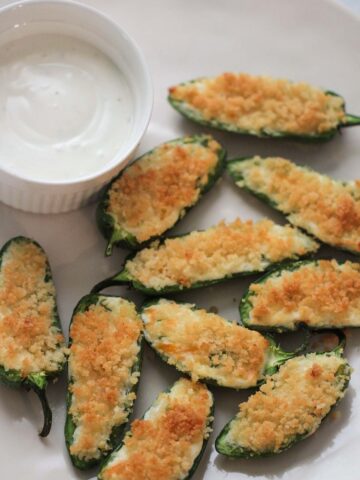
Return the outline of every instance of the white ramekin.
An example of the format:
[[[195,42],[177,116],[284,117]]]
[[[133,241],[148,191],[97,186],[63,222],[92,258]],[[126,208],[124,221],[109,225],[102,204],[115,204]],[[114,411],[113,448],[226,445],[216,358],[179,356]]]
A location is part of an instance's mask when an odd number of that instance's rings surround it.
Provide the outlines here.
[[[76,2],[70,2],[63,0],[30,0],[16,3],[0,9],[0,47],[2,36],[11,34],[11,38],[19,38],[30,33],[57,33],[74,36],[95,46],[110,57],[123,73],[132,91],[134,107],[134,119],[132,131],[122,148],[111,161],[94,173],[78,180],[70,179],[63,181],[36,181],[8,171],[0,165],[0,201],[19,209],[37,213],[57,213],[75,209],[88,203],[95,198],[100,189],[122,168],[128,163],[145,132],[150,119],[153,101],[153,92],[151,78],[142,54],[138,47],[122,28],[100,12]]]

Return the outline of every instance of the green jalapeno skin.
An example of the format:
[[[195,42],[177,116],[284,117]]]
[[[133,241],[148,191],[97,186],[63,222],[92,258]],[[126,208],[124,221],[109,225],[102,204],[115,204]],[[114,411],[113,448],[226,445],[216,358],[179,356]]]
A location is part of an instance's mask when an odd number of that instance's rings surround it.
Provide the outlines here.
[[[322,357],[326,361],[327,358],[337,357],[342,359],[343,363],[339,367],[335,373],[335,377],[339,383],[339,388],[338,397],[334,403],[330,406],[330,410],[326,414],[322,416],[320,423],[301,433],[293,434],[291,438],[281,444],[279,448],[269,449],[262,451],[243,446],[233,438],[231,440],[231,431],[239,417],[239,414],[231,419],[225,426],[218,436],[215,442],[215,447],[218,453],[228,457],[245,459],[266,457],[278,454],[292,447],[292,446],[316,432],[325,418],[329,415],[343,397],[347,389],[350,380],[351,372],[351,368],[347,361],[343,357],[345,342],[345,335],[340,331],[331,330],[331,333],[335,333],[338,337],[339,343],[335,349],[329,352],[320,352],[312,353],[315,365],[318,358]],[[296,358],[300,361],[307,358],[311,354],[306,354]],[[285,363],[282,368],[286,368],[287,363]],[[274,389],[277,389],[276,382]]]
[[[103,480],[103,473],[106,469],[110,462],[114,460],[119,451],[124,447],[124,441],[127,436],[131,434],[131,424],[127,430],[126,434],[121,442],[116,448],[103,462],[100,467],[100,470],[98,476],[98,480]],[[185,477],[182,477],[182,480],[190,480],[196,471],[200,463],[202,457],[205,451],[209,438],[209,433],[203,440],[201,449],[199,453],[194,460]],[[213,395],[209,389],[208,392],[211,402],[211,404],[206,422],[206,429],[211,432],[213,424],[215,407]],[[173,386],[169,388],[165,391],[163,393],[171,395],[174,387],[184,379],[180,378]],[[153,406],[150,406],[145,412],[141,419],[144,419],[148,413],[151,413]]]
[[[44,420],[42,429],[39,434],[41,437],[45,437],[50,433],[52,422],[52,412],[49,405],[46,394],[46,389],[49,381],[61,375],[65,367],[66,361],[65,356],[63,361],[57,364],[57,368],[50,371],[45,370],[32,372],[25,376],[18,370],[6,368],[6,366],[0,364],[0,381],[4,384],[16,388],[23,388],[27,391],[32,390],[38,397],[42,407]],[[46,284],[53,284],[52,274],[49,262],[45,252],[39,244],[33,240],[22,236],[17,236],[6,242],[0,251],[0,275],[2,270],[3,259],[13,245],[26,248],[30,244],[34,245],[46,259],[45,264],[45,275],[43,279]],[[54,303],[51,313],[51,327],[54,327],[62,335],[60,320],[57,308],[55,293],[50,295]],[[58,345],[59,349],[64,346],[60,342]]]
[[[224,375],[220,375],[221,381],[215,371],[214,375],[205,376],[198,373],[200,371],[196,368],[189,368],[182,362],[171,355],[171,353],[167,354],[156,346],[156,338],[151,333],[148,327],[147,310],[154,306],[160,308],[156,322],[161,322],[164,318],[166,314],[161,312],[161,307],[169,308],[173,307],[182,309],[182,322],[186,322],[185,318],[187,313],[190,314],[200,312],[205,315],[209,313],[195,305],[182,302],[177,302],[164,298],[160,298],[145,302],[141,308],[140,315],[144,324],[144,336],[147,343],[163,361],[175,369],[183,375],[186,375],[194,380],[200,381],[210,385],[238,390],[243,389],[252,388],[262,384],[266,376],[276,372],[281,365],[291,358],[297,356],[308,347],[309,333],[307,329],[304,341],[295,351],[291,352],[284,351],[275,341],[270,335],[254,335],[253,343],[255,343],[262,337],[267,340],[268,344],[265,350],[265,362],[258,374],[257,379],[252,383],[244,382],[242,386],[237,386],[231,381],[224,379]],[[226,351],[218,346],[217,355],[231,353]],[[234,323],[220,316],[221,321],[231,324]],[[175,347],[179,345],[176,340],[168,342]],[[236,325],[236,328],[243,329],[240,325]],[[263,350],[263,346],[259,344],[259,349]],[[166,336],[160,341],[166,341]],[[175,318],[175,314],[172,318]]]
[[[80,470],[86,470],[100,464],[114,449],[119,443],[123,437],[128,425],[130,415],[133,409],[134,403],[126,405],[125,411],[127,418],[125,422],[113,426],[108,440],[109,448],[103,451],[99,458],[85,459],[71,453],[70,449],[74,439],[74,435],[77,425],[70,411],[72,403],[72,394],[70,388],[74,382],[70,372],[69,373],[68,387],[66,405],[66,416],[64,432],[65,436],[65,441],[68,452],[73,465]],[[110,310],[109,305],[106,305],[106,299],[120,299],[122,298],[110,295],[104,295],[90,294],[85,296],[79,301],[74,310],[69,328],[70,331],[75,314],[85,312],[93,305],[104,304],[106,309]],[[137,341],[139,348],[139,352],[129,372],[129,376],[135,373],[141,373],[142,360],[143,356],[143,336],[141,332]],[[138,381],[126,392],[136,394],[138,387]],[[73,343],[73,339],[69,335],[69,349]]]
[[[257,270],[235,274],[218,279],[206,281],[195,282],[188,287],[178,284],[165,287],[158,290],[158,289],[151,288],[146,286],[132,277],[125,267],[125,268],[114,276],[104,280],[95,285],[92,290],[93,293],[99,292],[106,288],[116,286],[130,286],[136,290],[148,296],[159,296],[207,287],[221,283],[228,280],[254,275],[260,273]],[[277,264],[273,263],[274,268],[282,263]],[[134,258],[132,256],[128,258]]]
[[[148,296],[160,296],[165,295],[208,287],[214,285],[233,279],[245,277],[261,273],[257,270],[249,271],[231,275],[218,279],[206,281],[193,282],[188,288],[178,284],[169,286],[159,289],[150,288],[133,278],[125,268],[114,276],[97,283],[92,289],[92,293],[96,293],[106,288],[116,286],[130,286],[136,290]],[[269,268],[281,267],[282,262],[272,264]]]
[[[131,274],[127,268],[127,264],[134,259],[136,259],[136,255],[141,253],[141,251],[130,254],[125,260],[122,270],[113,276],[106,279],[100,282],[93,287],[92,294],[111,286],[115,286],[128,285],[148,296],[161,296],[169,294],[211,286],[235,278],[240,278],[267,271],[283,264],[291,260],[297,260],[312,255],[318,248],[318,244],[303,233],[299,232],[304,240],[309,241],[309,245],[306,248],[306,252],[301,253],[294,251],[289,253],[288,256],[278,261],[272,262],[269,258],[267,266],[258,268],[256,267],[231,273],[223,277],[216,278],[209,280],[194,281],[188,285],[177,283],[170,284],[159,288],[155,288],[145,285]],[[159,241],[159,243],[146,248],[156,250],[161,247],[168,240],[183,238],[194,233],[206,233],[207,231],[199,232],[191,232],[183,235],[170,237]]]
[[[245,165],[241,162],[252,161],[255,169],[257,162],[266,161],[266,157],[253,157],[241,157],[233,159],[227,162],[226,170],[232,179],[239,188],[250,193],[261,201],[284,215],[289,223],[303,231],[311,237],[316,239],[320,244],[328,245],[338,250],[347,252],[360,257],[360,248],[358,249],[353,245],[345,244],[339,238],[335,241],[324,238],[324,234],[320,231],[320,233],[314,231],[311,221],[305,221],[300,225],[298,220],[293,219],[294,214],[301,215],[301,209],[294,211],[287,211],[269,194],[262,192],[260,183],[257,189],[247,181],[241,169]],[[359,196],[355,182],[349,182],[335,181],[329,177],[321,174],[309,167],[304,167],[296,164],[287,159],[278,159],[281,160],[286,160],[288,164],[297,169],[298,171],[313,174],[319,178],[330,180],[343,186],[346,185],[355,189],[350,194],[357,203]],[[307,186],[304,184],[304,195],[307,191]]]
[[[269,272],[252,283],[240,300],[239,309],[242,324],[246,327],[259,331],[272,332],[279,333],[296,330],[303,325],[312,330],[325,330],[337,328],[350,328],[360,326],[355,322],[350,322],[347,324],[336,325],[335,316],[333,322],[329,321],[325,323],[318,322],[318,326],[314,321],[310,322],[305,318],[296,322],[292,320],[290,325],[286,325],[287,318],[285,314],[283,322],[276,324],[269,325],[265,322],[261,323],[261,321],[253,322],[251,318],[254,306],[252,301],[259,294],[252,290],[252,286],[262,284],[266,285],[266,283],[275,280],[281,281],[282,274],[286,274],[286,279],[291,280],[292,273],[296,273],[305,267],[309,267],[315,270],[321,270],[321,262],[335,263],[336,267],[341,267],[345,262],[343,261],[338,261],[334,260],[304,260],[296,262],[291,262]],[[359,264],[352,262],[346,262],[350,267],[356,268]],[[292,310],[288,311],[288,317],[291,318]],[[330,316],[327,314],[327,318]]]
[[[162,238],[165,233],[176,225],[185,215],[185,214],[199,202],[203,195],[209,191],[221,177],[225,167],[226,151],[219,143],[219,148],[216,152],[217,160],[215,166],[208,171],[208,177],[206,183],[198,187],[200,192],[194,202],[190,202],[184,207],[179,210],[176,220],[172,225],[156,235],[152,236],[145,241],[139,241],[135,235],[122,226],[111,212],[110,199],[111,191],[122,176],[129,171],[146,157],[151,158],[152,155],[156,155],[159,148],[167,145],[171,146],[180,145],[178,146],[196,145],[208,148],[209,143],[215,141],[210,135],[195,135],[183,137],[173,140],[154,148],[137,159],[129,166],[112,179],[110,183],[105,188],[97,208],[96,215],[97,224],[100,231],[108,241],[108,243],[105,254],[108,256],[112,253],[113,246],[117,246],[128,249],[135,250],[139,249],[157,239]],[[177,180],[181,183],[181,175]]]
[[[250,130],[238,127],[235,123],[222,121],[216,118],[206,119],[201,111],[193,107],[183,100],[176,99],[170,91],[168,98],[168,102],[176,111],[189,120],[198,124],[220,130],[237,134],[249,136],[255,136],[261,138],[284,139],[298,141],[304,143],[320,143],[330,141],[341,129],[341,128],[360,125],[360,116],[355,115],[345,112],[345,101],[343,105],[345,116],[344,120],[338,123],[336,127],[332,128],[320,133],[294,133],[283,131],[276,131],[264,128],[259,131]],[[180,83],[182,87],[204,79],[198,79]],[[334,96],[342,98],[339,94],[331,91],[325,91],[324,93],[329,96]]]

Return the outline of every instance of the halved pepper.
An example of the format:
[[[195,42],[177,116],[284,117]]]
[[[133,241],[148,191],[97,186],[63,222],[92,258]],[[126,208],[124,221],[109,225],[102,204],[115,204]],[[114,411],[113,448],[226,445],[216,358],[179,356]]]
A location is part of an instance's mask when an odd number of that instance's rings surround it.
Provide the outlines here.
[[[197,288],[218,283],[227,279],[243,276],[265,271],[270,267],[285,260],[296,259],[311,254],[317,250],[318,244],[300,231],[289,226],[280,226],[267,219],[262,220],[255,223],[238,219],[230,223],[221,222],[215,226],[203,231],[195,231],[185,235],[176,237],[170,237],[161,242],[155,242],[126,260],[122,271],[110,278],[101,282],[94,287],[93,291],[97,291],[108,286],[115,285],[130,284],[136,289],[150,295],[161,295],[165,293],[174,292]]]
[[[173,108],[190,120],[203,125],[231,132],[259,137],[284,138],[310,142],[320,142],[330,140],[340,128],[356,125],[360,125],[360,117],[346,113],[344,99],[332,91],[325,91],[305,83],[293,83],[287,80],[244,74],[225,73],[217,77],[209,78],[200,78],[179,84],[169,89],[168,99]]]
[[[343,354],[343,342],[334,351],[323,353],[309,353],[289,360],[281,366],[278,372],[268,378],[258,391],[239,406],[239,412],[224,428],[216,439],[215,447],[218,452],[226,456],[240,458],[248,458],[261,457],[281,453],[314,433],[331,410],[344,396],[350,379],[351,369]]]
[[[86,469],[101,462],[115,447],[120,441],[125,431],[135,398],[141,368],[142,350],[142,323],[137,314],[134,304],[119,297],[90,294],[82,298],[76,306],[70,325],[69,356],[69,380],[67,400],[67,414],[65,428],[66,445],[73,464],[80,469]]]
[[[239,389],[254,387],[263,382],[265,376],[276,371],[282,363],[295,356],[306,347],[307,341],[294,352],[286,352],[281,349],[270,336],[264,336],[257,332],[247,329],[216,314],[208,312],[191,304],[179,303],[165,299],[159,299],[145,303],[141,310],[141,315],[144,325],[144,335],[147,342],[164,361],[182,373],[189,375],[193,381],[199,381],[224,387]]]
[[[56,304],[56,295],[48,259],[42,247],[36,242],[26,237],[18,236],[8,241],[2,248],[0,252],[0,360],[0,382],[13,387],[21,387],[35,392],[39,398],[43,409],[44,421],[40,436],[45,437],[50,433],[52,419],[52,413],[47,400],[45,391],[49,380],[59,376],[63,371],[66,361],[66,351]]]
[[[328,245],[360,255],[360,190],[359,183],[355,181],[344,182],[335,180],[306,167],[300,166],[286,159],[277,157],[269,157],[263,158],[256,156],[231,160],[227,165],[227,169],[237,186],[248,191],[277,210],[283,213],[291,224],[303,230]]]
[[[195,135],[180,138],[162,144],[139,158],[112,180],[104,192],[97,209],[97,222],[100,230],[108,241],[106,256],[111,254],[113,245],[118,245],[126,248],[137,249],[155,239],[160,237],[183,217],[217,181],[223,172],[226,153],[222,146],[209,135]]]
[[[212,429],[214,406],[213,396],[205,385],[181,378],[167,391],[160,394],[141,419],[134,420],[122,443],[118,447],[104,462],[97,477],[100,480],[189,480],[195,472],[203,454]]]
[[[308,260],[290,263],[272,271],[250,285],[240,302],[240,313],[242,322],[246,327],[261,330],[282,332],[289,330],[295,330],[304,323],[308,328],[319,330],[333,328],[360,327],[360,264],[348,261],[342,262],[334,260]]]

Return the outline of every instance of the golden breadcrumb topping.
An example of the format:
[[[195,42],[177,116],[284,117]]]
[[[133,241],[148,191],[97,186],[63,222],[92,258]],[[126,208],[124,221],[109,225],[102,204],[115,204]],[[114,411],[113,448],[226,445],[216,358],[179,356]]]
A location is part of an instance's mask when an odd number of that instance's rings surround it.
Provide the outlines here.
[[[235,171],[239,169],[244,177],[244,181],[239,181],[240,186],[244,184],[250,188],[269,196],[288,217],[290,222],[299,227],[303,228],[324,242],[338,247],[360,252],[360,191],[358,182],[345,184],[313,171],[296,165],[288,160],[281,158],[266,158],[254,157],[254,159],[246,160],[233,167]]]
[[[207,184],[210,174],[214,172],[218,162],[218,156],[221,146],[209,136],[204,138],[209,139],[206,147],[197,142],[185,143],[187,138],[164,144],[155,149],[125,170],[123,174],[113,183],[109,193],[109,204],[107,212],[115,218],[116,223],[136,237],[137,241],[142,242],[161,234],[174,225],[179,218],[184,214],[184,209],[196,203],[203,187]]]
[[[304,82],[295,83],[282,79],[275,79],[265,76],[254,76],[247,74],[225,73],[217,77],[201,79],[181,85],[170,88],[170,96],[175,100],[185,102],[195,112],[199,112],[204,119],[210,121],[214,120],[256,134],[276,132],[299,134],[320,134],[335,128],[345,119],[344,102],[341,97],[327,94],[323,91]]]
[[[169,393],[160,394],[151,409],[147,411],[143,419],[135,420],[132,424],[130,433],[126,436],[122,447],[101,473],[101,480],[179,480],[184,479],[201,450],[204,439],[208,437],[210,431],[208,423],[212,405],[212,396],[205,386],[201,384],[195,384],[188,380],[182,379],[176,383]]]
[[[241,327],[234,322],[230,322],[215,314],[203,310],[193,309],[194,305],[182,304],[162,299],[159,303],[150,306],[144,310],[143,316],[145,327],[145,336],[159,353],[168,357],[169,363],[174,365],[181,370],[190,373],[193,381],[206,378],[214,379],[219,385],[236,388],[244,388],[255,386],[262,376],[269,343],[264,337],[257,332]]]
[[[70,447],[71,454],[83,459],[95,459],[111,448],[108,442],[113,427],[123,424],[127,421],[129,410],[137,396],[131,391],[138,381],[139,372],[133,370],[140,348],[138,341],[141,333],[142,324],[132,303],[119,298],[99,297],[99,303],[90,306],[87,311],[76,313],[73,318],[70,330],[70,335],[72,339],[69,360],[70,382],[69,389],[72,395],[72,401],[69,413],[71,414],[76,427],[74,434],[74,440]]]
[[[55,289],[53,283],[45,281],[48,267],[47,257],[42,249],[34,243],[25,239],[12,242],[3,254],[1,266],[0,283],[0,363],[7,370],[13,369],[20,371],[22,376],[25,377],[32,373],[44,371],[51,372],[57,371],[59,367],[65,360],[64,338],[58,327],[52,324],[55,307]]]
[[[259,391],[253,395],[245,402],[240,405],[240,410],[228,433],[228,441],[259,453],[276,452],[284,448],[299,435],[311,435],[319,426],[321,421],[335,403],[343,397],[347,379],[345,375],[337,375],[339,369],[346,369],[348,366],[345,359],[335,355],[322,355],[310,354],[289,360],[281,366],[279,372],[268,378],[265,384],[261,386]]]
[[[295,327],[297,322],[302,322],[311,327],[332,326],[337,328],[344,326],[360,326],[360,264],[349,262],[340,265],[334,260],[321,260],[316,263],[307,264],[291,272],[283,270],[280,276],[270,277],[264,282],[250,285],[250,292],[255,294],[249,298],[253,306],[250,315],[249,324],[254,325]]]
[[[238,219],[230,223],[221,222],[217,225],[205,231],[195,231],[185,236],[168,239],[162,244],[155,242],[148,248],[142,250],[131,260],[127,261],[125,267],[127,272],[134,278],[146,286],[158,290],[166,286],[177,285],[188,287],[197,282],[220,279],[242,272],[261,271],[268,267],[270,263],[277,262],[291,257],[300,256],[317,249],[318,245],[308,237],[290,226],[280,226],[267,219],[255,223]]]

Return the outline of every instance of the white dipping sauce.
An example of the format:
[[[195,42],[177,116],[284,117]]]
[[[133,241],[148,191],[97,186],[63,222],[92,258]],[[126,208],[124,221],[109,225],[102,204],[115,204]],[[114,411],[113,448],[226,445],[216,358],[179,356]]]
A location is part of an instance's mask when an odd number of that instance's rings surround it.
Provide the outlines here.
[[[108,164],[114,157],[131,131],[133,119],[133,101],[130,89],[121,71],[105,54],[91,45],[75,38],[52,34],[40,34],[25,37],[2,45],[0,52],[0,166],[13,173],[32,179],[55,181],[80,178],[90,175]]]

